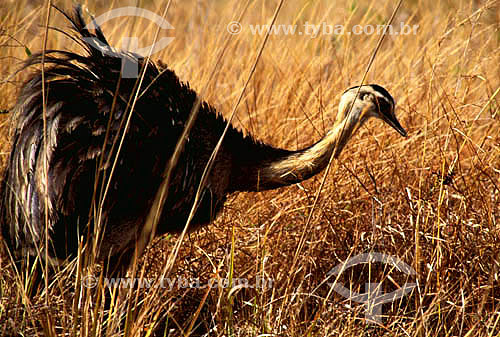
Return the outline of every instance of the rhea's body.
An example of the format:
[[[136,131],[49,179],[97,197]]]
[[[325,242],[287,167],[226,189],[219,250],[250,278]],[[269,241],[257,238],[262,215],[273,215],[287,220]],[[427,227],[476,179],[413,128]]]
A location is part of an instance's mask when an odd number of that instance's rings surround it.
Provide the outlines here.
[[[130,116],[130,104],[135,94],[136,78],[120,78],[121,58],[110,56],[86,43],[83,38],[98,38],[108,49],[107,42],[100,31],[88,32],[78,7],[71,21],[86,48],[87,55],[62,51],[46,52],[44,69],[46,100],[45,121],[42,94],[42,74],[38,70],[22,87],[14,110],[14,135],[12,151],[2,183],[0,218],[3,236],[9,248],[18,256],[43,252],[47,241],[49,257],[57,261],[76,255],[79,238],[87,239],[93,234],[98,218],[104,230],[98,241],[100,258],[132,252],[162,181],[165,169],[186,124],[196,99],[196,93],[170,70],[151,63],[147,66],[140,94]],[[394,101],[386,90],[376,84],[348,89],[342,98],[335,126],[322,140],[303,150],[289,151],[272,147],[255,140],[230,127],[209,174],[192,222],[192,227],[210,222],[222,206],[227,194],[236,191],[257,191],[288,185],[306,179],[322,170],[332,154],[337,157],[351,135],[370,117],[374,116],[382,119],[405,135],[394,114]],[[227,122],[208,104],[203,102],[170,180],[167,197],[157,229],[157,234],[182,230],[192,206],[203,170]],[[27,64],[40,64],[41,55],[34,55]],[[44,237],[48,224],[48,238]],[[139,59],[139,70],[144,61]]]

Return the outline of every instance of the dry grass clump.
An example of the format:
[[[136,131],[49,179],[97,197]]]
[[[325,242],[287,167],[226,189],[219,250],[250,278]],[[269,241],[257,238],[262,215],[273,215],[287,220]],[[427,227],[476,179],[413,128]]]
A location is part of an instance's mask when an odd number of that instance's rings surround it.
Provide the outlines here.
[[[1,255],[0,296],[0,335],[110,335],[122,333],[135,336],[222,335],[355,336],[492,336],[500,333],[500,113],[499,109],[500,67],[500,10],[498,1],[408,1],[404,1],[393,24],[398,28],[401,21],[418,27],[416,34],[387,36],[365,81],[384,85],[398,101],[397,116],[410,135],[405,140],[379,121],[371,121],[352,139],[338,161],[334,161],[321,190],[322,174],[298,185],[262,193],[240,193],[230,197],[216,222],[186,237],[169,276],[177,283],[173,287],[128,289],[113,293],[110,316],[103,311],[107,290],[101,285],[91,290],[82,286],[80,276],[99,275],[98,268],[75,271],[76,265],[61,272],[47,292],[30,300],[23,295],[23,286],[5,253]],[[292,149],[301,148],[320,138],[333,123],[339,98],[344,89],[360,82],[379,35],[296,35],[271,34],[237,112],[234,124],[270,144]],[[164,61],[197,90],[222,113],[230,113],[251,70],[264,36],[251,33],[250,24],[268,24],[278,2],[254,1],[247,7],[238,1],[173,1],[166,19],[175,27],[173,43],[152,58]],[[0,68],[4,80],[1,85],[0,109],[9,109],[14,104],[16,92],[29,71],[11,76],[30,52],[42,49],[46,7],[45,2],[24,0],[0,3]],[[354,25],[376,25],[387,21],[394,9],[388,1],[285,1],[276,24],[298,24],[298,31],[306,23],[344,24],[349,31]],[[393,292],[409,282],[418,284],[408,295],[382,306],[383,319],[378,324],[365,319],[365,306],[334,293],[329,283],[337,281],[356,292],[365,293],[365,282],[381,282],[381,293]],[[157,27],[146,20],[115,19],[101,27],[113,45],[121,47],[121,38],[139,32],[141,46],[150,44]],[[157,279],[178,238],[166,235],[152,242],[136,274],[151,280]],[[371,252],[396,256],[414,269],[418,275],[410,276],[384,263],[361,264],[344,271],[336,280],[328,271],[352,256]],[[143,1],[87,2],[88,9],[98,15],[109,9],[132,4],[162,14],[165,1]],[[9,114],[1,114],[1,164],[5,164],[9,151]],[[60,33],[50,31],[47,48],[69,49],[78,47]],[[232,286],[206,288],[193,285],[239,278],[259,287]],[[242,33],[230,37],[225,26],[242,15]],[[230,41],[213,78],[209,77],[223,45]],[[66,25],[61,16],[53,12],[49,24],[65,29]],[[69,9],[71,1],[54,1],[59,7]],[[313,209],[317,192],[320,200]]]

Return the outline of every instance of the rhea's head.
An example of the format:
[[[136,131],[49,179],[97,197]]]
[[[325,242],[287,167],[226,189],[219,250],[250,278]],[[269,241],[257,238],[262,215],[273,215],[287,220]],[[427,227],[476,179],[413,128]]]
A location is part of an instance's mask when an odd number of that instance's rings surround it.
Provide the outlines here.
[[[369,85],[357,86],[348,89],[343,93],[339,105],[339,110],[336,119],[336,125],[342,125],[341,135],[338,140],[335,152],[335,157],[338,156],[352,134],[371,117],[375,117],[380,119],[392,127],[405,138],[408,134],[400,124],[395,115],[395,102],[393,98],[386,89],[376,84],[367,84]]]

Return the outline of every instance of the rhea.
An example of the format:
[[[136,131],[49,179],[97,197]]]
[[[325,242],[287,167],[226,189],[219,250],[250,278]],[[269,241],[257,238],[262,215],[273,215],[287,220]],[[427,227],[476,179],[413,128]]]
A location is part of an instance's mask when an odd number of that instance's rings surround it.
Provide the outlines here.
[[[75,38],[83,48],[83,52],[47,50],[44,57],[44,74],[36,69],[21,88],[13,110],[13,145],[1,186],[0,218],[3,238],[14,257],[21,258],[27,254],[45,256],[56,263],[76,255],[81,238],[88,241],[94,234],[97,213],[101,220],[102,232],[98,242],[100,259],[122,257],[125,264],[131,261],[135,245],[162,181],[165,168],[185,127],[193,106],[199,97],[166,66],[152,63],[146,65],[142,90],[137,88],[137,79],[121,77],[122,58],[128,58],[142,69],[146,60],[125,52],[113,52],[100,28],[88,31],[79,6],[72,15],[63,13],[72,25]],[[386,89],[375,84],[347,89],[341,97],[335,124],[323,139],[304,149],[293,151],[272,147],[231,127],[226,135],[206,180],[192,222],[196,226],[209,223],[221,208],[227,195],[239,191],[263,191],[297,183],[311,177],[324,169],[332,155],[337,158],[353,134],[371,117],[379,118],[405,137],[406,132],[395,117],[395,101]],[[204,168],[226,125],[225,121],[210,104],[202,101],[198,114],[171,175],[167,195],[157,228],[157,235],[182,230],[191,209]],[[35,54],[27,61],[26,66],[41,64],[43,55]],[[132,111],[131,104],[137,90],[141,91]],[[103,194],[106,189],[104,201],[96,203]]]

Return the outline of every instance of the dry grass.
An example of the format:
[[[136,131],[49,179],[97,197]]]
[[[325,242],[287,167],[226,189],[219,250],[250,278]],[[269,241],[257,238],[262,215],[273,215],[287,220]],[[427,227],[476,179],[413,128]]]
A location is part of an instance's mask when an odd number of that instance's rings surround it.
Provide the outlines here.
[[[47,292],[29,301],[23,294],[23,287],[5,254],[1,258],[0,293],[0,335],[100,335],[103,330],[108,336],[120,330],[128,335],[200,335],[379,336],[494,336],[500,333],[500,107],[498,91],[500,84],[500,9],[498,1],[405,1],[394,21],[420,25],[416,35],[388,36],[365,82],[383,84],[398,101],[397,115],[410,136],[405,140],[379,121],[372,121],[360,130],[330,169],[317,206],[312,208],[323,174],[301,184],[264,193],[241,193],[230,197],[222,213],[214,223],[188,236],[184,241],[170,278],[199,278],[201,285],[213,278],[247,278],[252,285],[258,277],[273,279],[272,285],[262,288],[203,288],[144,289],[124,291],[114,303],[124,305],[121,316],[116,311],[107,320],[102,311],[102,287],[87,289],[79,285],[74,272],[62,272]],[[286,36],[282,34],[270,36],[233,123],[270,144],[292,149],[301,148],[320,138],[332,124],[341,92],[360,81],[379,35]],[[202,96],[226,115],[231,111],[254,61],[264,36],[250,34],[249,24],[268,23],[278,2],[253,1],[244,12],[242,34],[229,36],[225,26],[240,15],[245,5],[237,1],[174,1],[166,18],[175,27],[173,43],[152,58],[164,61],[197,90],[208,87]],[[0,3],[0,69],[5,81],[0,86],[0,110],[13,106],[16,93],[28,71],[9,78],[29,52],[41,50],[47,4],[25,0]],[[364,306],[330,291],[328,271],[349,257],[369,251],[397,256],[416,270],[418,276],[408,276],[383,264],[359,265],[344,272],[338,280],[355,291],[364,292],[365,282],[382,282],[383,293],[393,291],[409,281],[419,285],[406,297],[384,305],[382,322],[374,325],[364,319]],[[394,10],[390,2],[340,0],[336,1],[287,1],[276,20],[284,24],[322,23],[352,25],[381,24]],[[149,45],[157,27],[146,21],[116,19],[102,27],[112,44],[121,47],[121,37],[140,31],[140,44]],[[147,278],[157,278],[178,237],[160,237],[151,244],[141,266]],[[9,144],[9,118],[5,113],[1,118],[1,163],[7,162]],[[48,47],[66,49],[77,47],[60,33],[49,32]],[[109,5],[100,1],[86,5],[95,14],[136,2],[114,1]],[[143,0],[137,5],[161,14],[166,2]],[[230,42],[213,79],[208,77],[227,38]],[[50,25],[67,27],[61,16],[53,12]],[[59,7],[70,9],[71,1],[55,1]]]

